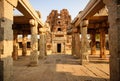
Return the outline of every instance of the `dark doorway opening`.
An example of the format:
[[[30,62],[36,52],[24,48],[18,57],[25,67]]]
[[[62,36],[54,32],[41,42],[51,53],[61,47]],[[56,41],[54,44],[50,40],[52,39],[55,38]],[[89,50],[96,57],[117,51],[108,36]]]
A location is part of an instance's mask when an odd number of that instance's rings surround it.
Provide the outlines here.
[[[61,44],[57,44],[57,52],[59,52],[60,54],[61,50]]]

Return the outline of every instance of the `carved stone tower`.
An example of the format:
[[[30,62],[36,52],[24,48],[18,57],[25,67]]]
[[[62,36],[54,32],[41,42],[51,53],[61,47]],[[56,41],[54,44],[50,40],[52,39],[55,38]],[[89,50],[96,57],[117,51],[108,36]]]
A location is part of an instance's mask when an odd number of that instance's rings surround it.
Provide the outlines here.
[[[70,17],[68,10],[66,9],[64,9],[60,11],[60,12],[59,14],[57,10],[52,10],[50,14],[49,15],[48,17],[47,15],[47,21],[45,22],[49,23],[51,32],[51,39],[49,35],[47,38],[47,40],[49,40],[47,43],[47,49],[51,49],[52,54],[67,54],[69,53],[70,55],[71,51],[71,44],[72,40],[71,35],[67,35],[67,30],[69,26],[70,28],[71,22],[71,15]]]

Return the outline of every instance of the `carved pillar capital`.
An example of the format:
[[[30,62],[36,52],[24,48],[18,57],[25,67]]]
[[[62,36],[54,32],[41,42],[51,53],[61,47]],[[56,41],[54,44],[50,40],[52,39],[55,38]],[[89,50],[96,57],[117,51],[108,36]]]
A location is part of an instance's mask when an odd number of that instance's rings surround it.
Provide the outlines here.
[[[80,26],[85,27],[87,27],[89,23],[89,21],[87,20],[83,20],[80,25]]]
[[[29,20],[29,24],[33,27],[38,25],[39,24],[35,21],[37,20],[31,19]]]
[[[46,28],[44,27],[39,29],[40,34],[45,34],[46,32]]]
[[[78,31],[79,30],[75,27],[76,28],[72,28],[72,33],[77,33]]]

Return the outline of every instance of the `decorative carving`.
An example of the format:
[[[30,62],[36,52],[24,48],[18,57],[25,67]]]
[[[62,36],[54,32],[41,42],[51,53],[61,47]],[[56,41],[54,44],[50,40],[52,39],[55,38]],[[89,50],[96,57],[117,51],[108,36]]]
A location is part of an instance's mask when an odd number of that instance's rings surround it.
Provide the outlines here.
[[[34,19],[30,19],[29,21],[30,25],[32,25],[34,28],[35,26],[34,25],[37,25],[37,23]]]

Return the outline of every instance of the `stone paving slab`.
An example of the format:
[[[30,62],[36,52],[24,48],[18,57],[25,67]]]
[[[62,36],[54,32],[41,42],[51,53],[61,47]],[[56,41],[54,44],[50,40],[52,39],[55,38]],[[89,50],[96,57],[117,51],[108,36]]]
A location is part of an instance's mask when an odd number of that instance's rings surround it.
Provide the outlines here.
[[[19,57],[18,61],[14,61],[14,81],[109,81],[109,59],[100,59],[96,56],[90,56],[90,63],[87,65],[83,65],[85,66],[80,65],[79,62],[80,59],[76,59],[76,58],[70,55],[67,55],[63,54],[59,55],[55,54],[57,55],[48,55],[46,58],[46,59],[39,60],[39,65],[36,67],[32,67],[28,66],[29,64],[29,56],[25,57]]]

